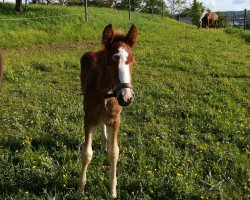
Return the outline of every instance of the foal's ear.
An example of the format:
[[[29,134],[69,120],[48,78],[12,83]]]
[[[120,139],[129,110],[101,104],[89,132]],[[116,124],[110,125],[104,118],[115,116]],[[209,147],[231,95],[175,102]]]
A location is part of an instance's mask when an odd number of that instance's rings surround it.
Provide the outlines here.
[[[104,29],[102,39],[102,43],[105,47],[109,46],[112,42],[114,38],[114,34],[112,26],[112,24],[107,25]]]
[[[133,47],[137,42],[137,31],[138,33],[136,26],[132,25],[125,38],[125,42],[131,47]]]

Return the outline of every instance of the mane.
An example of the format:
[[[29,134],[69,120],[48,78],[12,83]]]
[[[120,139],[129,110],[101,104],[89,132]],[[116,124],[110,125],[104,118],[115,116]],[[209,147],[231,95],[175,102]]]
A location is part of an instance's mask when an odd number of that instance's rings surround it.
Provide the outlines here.
[[[113,43],[115,43],[121,41],[125,41],[125,38],[126,36],[123,31],[119,30],[115,30],[114,32],[114,36]]]
[[[200,15],[199,22],[201,22],[202,18],[209,12],[205,11]]]

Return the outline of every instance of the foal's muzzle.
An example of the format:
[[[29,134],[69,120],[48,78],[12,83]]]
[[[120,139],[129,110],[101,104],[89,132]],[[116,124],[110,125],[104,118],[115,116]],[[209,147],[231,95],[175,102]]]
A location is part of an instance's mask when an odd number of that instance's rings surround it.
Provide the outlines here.
[[[123,106],[127,106],[134,100],[135,96],[132,87],[133,89],[132,84],[128,83],[124,83],[122,84],[121,84],[113,88],[113,89],[116,94],[116,95],[119,105]]]
[[[135,95],[132,89],[128,88],[124,88],[126,89],[122,89],[118,92],[117,93],[117,98],[119,105],[123,106],[127,106],[134,100],[135,96]],[[131,91],[128,91],[129,90]]]

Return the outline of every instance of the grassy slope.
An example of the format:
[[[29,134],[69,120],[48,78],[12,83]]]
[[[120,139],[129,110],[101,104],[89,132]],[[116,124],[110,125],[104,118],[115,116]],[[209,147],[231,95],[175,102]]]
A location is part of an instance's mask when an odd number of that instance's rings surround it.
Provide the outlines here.
[[[134,51],[137,58],[133,76],[137,99],[130,107],[125,109],[122,115],[122,124],[120,136],[120,158],[118,169],[118,193],[121,199],[246,199],[249,195],[249,104],[250,68],[249,45],[240,38],[225,34],[223,30],[197,30],[194,26],[185,25],[169,19],[138,14],[133,13],[132,20],[139,28],[139,42]],[[4,48],[4,84],[0,98],[0,147],[0,198],[29,199],[49,199],[54,197],[58,199],[78,199],[75,191],[80,165],[78,151],[83,135],[83,118],[79,80],[79,59],[83,52],[99,48],[99,43],[102,30],[105,25],[111,22],[117,27],[127,30],[131,22],[127,21],[127,12],[90,8],[90,23],[85,23],[81,16],[62,17],[62,15],[81,14],[83,8],[40,7],[35,5],[26,13],[21,14],[6,12],[0,14],[0,18],[11,18],[60,15],[57,19],[40,19],[0,23],[0,46]],[[108,199],[108,165],[105,153],[100,150],[99,134],[96,134],[94,145],[94,157],[89,169],[89,180],[86,190],[86,197],[93,199]],[[0,7],[5,12],[6,8]]]

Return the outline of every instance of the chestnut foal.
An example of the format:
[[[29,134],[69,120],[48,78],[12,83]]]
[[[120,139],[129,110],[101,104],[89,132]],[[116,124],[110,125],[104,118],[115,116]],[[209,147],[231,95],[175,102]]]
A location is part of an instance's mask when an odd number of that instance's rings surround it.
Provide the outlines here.
[[[83,55],[81,59],[81,83],[84,99],[84,110],[85,114],[84,119],[85,142],[81,152],[82,162],[82,168],[79,179],[79,191],[83,192],[86,181],[86,176],[87,168],[92,158],[93,153],[92,146],[93,133],[98,124],[102,124],[102,143],[108,154],[108,158],[110,165],[110,173],[109,180],[112,199],[117,197],[116,187],[117,183],[116,172],[116,168],[119,152],[118,141],[117,141],[120,124],[120,115],[123,106],[128,106],[134,99],[134,94],[131,83],[132,73],[132,67],[135,61],[131,48],[136,44],[137,38],[137,29],[133,24],[126,35],[119,31],[113,31],[111,24],[104,28],[102,39],[103,50],[96,52],[89,52]]]

